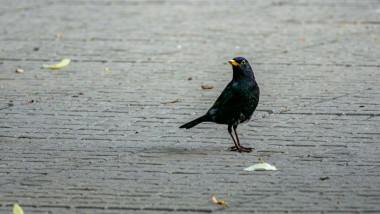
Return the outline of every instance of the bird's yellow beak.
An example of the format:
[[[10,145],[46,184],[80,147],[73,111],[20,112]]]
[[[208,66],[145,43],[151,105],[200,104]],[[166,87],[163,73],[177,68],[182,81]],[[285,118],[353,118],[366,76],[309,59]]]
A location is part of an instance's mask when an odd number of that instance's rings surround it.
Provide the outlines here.
[[[227,61],[232,65],[235,66],[239,65],[236,61],[232,60]]]

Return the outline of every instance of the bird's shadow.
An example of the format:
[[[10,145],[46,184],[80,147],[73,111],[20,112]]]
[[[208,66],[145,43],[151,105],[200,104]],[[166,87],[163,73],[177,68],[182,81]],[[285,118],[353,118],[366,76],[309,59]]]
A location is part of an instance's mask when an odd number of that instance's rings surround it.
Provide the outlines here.
[[[164,146],[157,147],[155,148],[151,148],[149,153],[163,153],[167,155],[187,155],[191,156],[196,155],[207,155],[213,152],[211,150],[207,150],[204,148],[200,147],[192,148],[188,148],[178,147],[170,145],[166,145]]]

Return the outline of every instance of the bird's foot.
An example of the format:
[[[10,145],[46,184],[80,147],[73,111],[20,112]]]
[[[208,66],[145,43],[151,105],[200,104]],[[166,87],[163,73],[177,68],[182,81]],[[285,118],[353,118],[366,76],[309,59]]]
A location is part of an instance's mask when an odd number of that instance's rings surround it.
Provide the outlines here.
[[[229,150],[232,151],[238,151],[238,147],[234,146],[232,147],[230,147]]]
[[[245,147],[241,146],[241,150],[244,152],[250,152],[254,149],[250,147]]]
[[[231,151],[239,151],[240,153],[243,152],[247,152],[247,153],[252,151],[252,148],[248,147],[249,148],[245,147],[242,147],[242,146],[239,148],[235,146],[231,147],[228,149]]]

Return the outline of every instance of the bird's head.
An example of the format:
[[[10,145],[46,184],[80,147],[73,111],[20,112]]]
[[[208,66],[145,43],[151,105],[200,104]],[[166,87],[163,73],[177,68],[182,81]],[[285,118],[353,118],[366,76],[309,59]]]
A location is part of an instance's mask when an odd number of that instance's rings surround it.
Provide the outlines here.
[[[235,57],[234,59],[230,60],[229,61],[233,68],[233,76],[234,78],[243,77],[249,77],[254,78],[254,75],[251,67],[249,63],[245,58],[241,57]]]

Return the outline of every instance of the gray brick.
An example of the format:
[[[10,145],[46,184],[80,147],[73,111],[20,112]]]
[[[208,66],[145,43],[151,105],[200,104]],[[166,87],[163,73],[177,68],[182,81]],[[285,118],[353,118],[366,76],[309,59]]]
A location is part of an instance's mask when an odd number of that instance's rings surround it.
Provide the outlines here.
[[[380,116],[379,71],[379,29],[378,2],[372,0],[362,1],[226,1],[222,2],[202,1],[16,1],[3,0],[0,9],[1,32],[0,41],[0,213],[11,213],[13,204],[18,202],[27,213],[291,213],[380,213],[378,142]],[[178,130],[181,124],[204,113],[209,108],[231,78],[231,69],[226,60],[239,55],[246,57],[254,69],[261,91],[260,103],[251,121],[238,129],[242,144],[254,147],[254,152],[249,154],[232,153],[227,150],[232,144],[226,127],[214,124],[202,124],[190,130]],[[247,172],[242,169],[259,162],[259,157],[278,167],[280,171],[266,172]],[[40,69],[42,64],[57,62],[63,58],[72,58],[70,65],[59,70]],[[211,200],[211,194],[228,202],[228,206],[215,205]],[[212,90],[202,90],[203,83],[215,86]],[[25,72],[21,74],[13,71],[21,67]],[[56,39],[55,34],[62,34],[62,39]],[[177,99],[181,102],[163,104]]]

